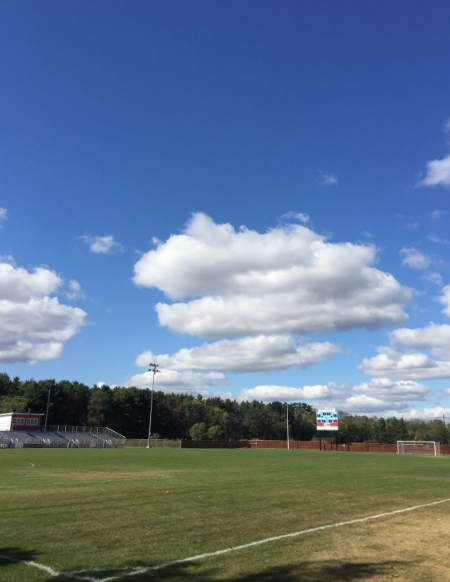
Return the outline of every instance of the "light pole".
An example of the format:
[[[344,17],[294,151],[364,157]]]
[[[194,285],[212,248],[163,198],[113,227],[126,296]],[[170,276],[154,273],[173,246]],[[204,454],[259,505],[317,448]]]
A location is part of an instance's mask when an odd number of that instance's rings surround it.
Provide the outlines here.
[[[151,426],[152,418],[153,396],[154,382],[156,373],[160,373],[162,371],[158,368],[162,367],[160,365],[155,363],[151,363],[149,366],[149,370],[153,375],[152,382],[151,397],[150,414],[149,421],[148,442],[148,448],[150,448]]]
[[[44,429],[46,432],[47,428],[47,423],[49,410],[50,398],[51,389],[49,389],[48,395],[48,399],[47,406],[45,422],[45,427]]]
[[[286,401],[286,410],[287,428],[287,449],[290,450],[289,437],[289,415],[288,404]]]

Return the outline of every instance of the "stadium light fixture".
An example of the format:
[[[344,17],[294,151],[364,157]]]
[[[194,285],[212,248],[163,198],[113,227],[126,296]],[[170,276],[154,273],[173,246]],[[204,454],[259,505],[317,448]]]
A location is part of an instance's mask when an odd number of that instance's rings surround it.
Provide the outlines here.
[[[150,415],[149,420],[148,443],[148,448],[150,449],[151,427],[152,419],[153,397],[154,386],[155,376],[156,374],[161,372],[161,367],[160,365],[155,363],[151,363],[150,365],[149,363],[149,372],[153,373],[152,383],[151,394]]]

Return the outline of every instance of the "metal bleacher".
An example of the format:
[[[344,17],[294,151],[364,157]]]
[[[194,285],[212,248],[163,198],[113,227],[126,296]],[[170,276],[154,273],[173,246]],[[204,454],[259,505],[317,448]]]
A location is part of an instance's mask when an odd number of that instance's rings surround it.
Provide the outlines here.
[[[125,444],[125,437],[109,428],[95,427],[53,426],[49,426],[46,430],[42,430],[29,432],[23,431],[0,431],[0,444],[5,445],[9,443],[16,448],[112,448],[123,447]]]

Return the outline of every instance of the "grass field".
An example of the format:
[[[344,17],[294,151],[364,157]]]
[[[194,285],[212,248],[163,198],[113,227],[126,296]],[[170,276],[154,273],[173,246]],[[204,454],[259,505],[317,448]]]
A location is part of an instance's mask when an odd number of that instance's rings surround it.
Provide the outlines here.
[[[87,570],[77,579],[103,580],[112,578],[126,582],[173,581],[307,581],[398,580],[424,582],[450,580],[450,502],[363,522],[301,535],[139,574],[117,568],[157,565],[324,525],[356,519],[450,498],[450,457],[423,457],[408,455],[271,450],[97,449],[0,450],[0,555],[45,565],[57,572]],[[1,582],[45,582],[55,577],[35,567],[0,559]]]

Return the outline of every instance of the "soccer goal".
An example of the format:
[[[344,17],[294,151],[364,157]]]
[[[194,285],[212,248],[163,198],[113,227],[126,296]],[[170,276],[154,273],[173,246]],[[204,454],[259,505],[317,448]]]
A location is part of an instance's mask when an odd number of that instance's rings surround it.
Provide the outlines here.
[[[414,454],[433,455],[435,456],[440,455],[440,443],[433,441],[397,441],[397,454]]]

